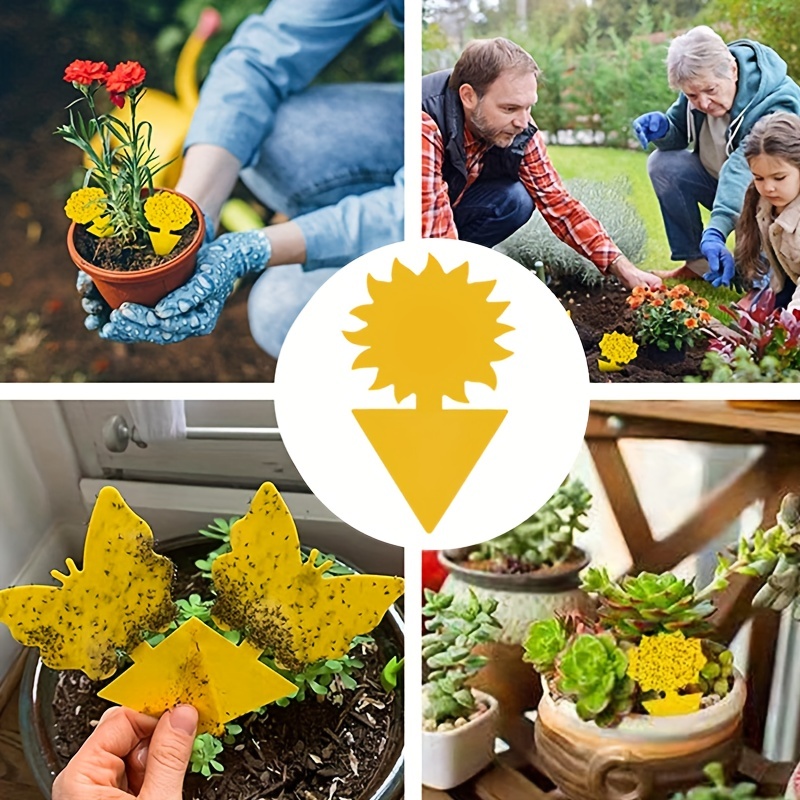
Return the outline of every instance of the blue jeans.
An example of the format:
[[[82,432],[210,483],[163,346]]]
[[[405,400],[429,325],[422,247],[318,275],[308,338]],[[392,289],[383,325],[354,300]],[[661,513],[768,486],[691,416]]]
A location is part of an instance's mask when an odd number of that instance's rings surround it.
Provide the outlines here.
[[[699,205],[711,210],[717,190],[717,181],[702,165],[698,156],[688,150],[675,150],[667,151],[655,150],[648,159],[647,165],[648,173],[659,203],[673,260],[682,261],[703,258],[699,247],[703,229]]]
[[[269,267],[251,289],[248,304],[250,327],[257,344],[277,359],[289,327],[318,287],[338,269],[358,255],[402,238],[402,210],[402,187],[396,187],[396,174],[403,164],[403,86],[394,84],[320,85],[293,96],[279,107],[273,132],[263,143],[254,165],[241,171],[242,182],[268,207],[294,218],[303,231],[310,249],[310,239],[327,237],[329,224],[336,216],[314,213],[344,202],[344,212],[359,234],[337,241],[343,234],[338,225],[323,267],[305,271],[298,265]],[[369,194],[361,204],[352,199]]]
[[[464,194],[457,206],[453,210],[454,220],[460,239],[482,245],[491,248],[507,238],[528,221],[534,211],[534,201],[520,181],[507,179],[482,180],[479,178]]]

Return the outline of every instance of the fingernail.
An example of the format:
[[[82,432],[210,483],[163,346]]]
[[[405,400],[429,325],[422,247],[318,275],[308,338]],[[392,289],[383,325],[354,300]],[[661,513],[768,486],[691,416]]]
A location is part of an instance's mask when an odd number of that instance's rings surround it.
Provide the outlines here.
[[[198,719],[198,713],[194,707],[189,705],[179,705],[170,711],[170,724],[172,728],[189,734],[194,735],[196,731]]]
[[[149,747],[146,745],[142,745],[136,752],[135,756],[137,761],[142,768],[146,767],[149,750]]]

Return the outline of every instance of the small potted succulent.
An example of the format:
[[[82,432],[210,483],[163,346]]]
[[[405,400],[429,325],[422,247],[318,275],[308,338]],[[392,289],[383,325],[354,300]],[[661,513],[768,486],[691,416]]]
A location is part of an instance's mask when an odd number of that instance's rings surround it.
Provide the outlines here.
[[[196,255],[204,240],[205,222],[199,207],[189,198],[167,189],[155,190],[153,178],[168,164],[159,164],[157,155],[151,145],[152,125],[137,119],[137,106],[144,94],[145,68],[133,61],[120,63],[111,72],[104,62],[75,60],[65,69],[64,80],[71,83],[82,95],[69,106],[69,124],[59,127],[56,132],[83,152],[89,165],[82,187],[71,194],[64,210],[72,222],[67,239],[69,253],[76,266],[91,277],[101,295],[115,309],[125,300],[151,306],[171,291],[185,283],[194,271]],[[107,92],[109,101],[120,110],[129,104],[129,117],[101,112],[96,101],[100,88]],[[86,118],[74,107],[83,104],[87,113]]]
[[[496,719],[498,711],[497,702],[492,696],[468,687],[467,682],[485,663],[487,659],[472,652],[476,646],[493,640],[501,629],[493,614],[497,603],[489,599],[479,599],[473,591],[465,598],[454,599],[452,594],[436,593],[426,588],[423,615],[429,618],[424,625],[429,632],[422,637],[422,654],[427,670],[427,676],[422,688],[423,742],[422,783],[432,788],[446,790],[463,783],[486,766],[493,759]]]
[[[673,796],[672,800],[781,800],[776,797],[770,799],[758,797],[758,788],[753,784],[748,782],[740,783],[729,787],[725,779],[724,771],[721,764],[713,762],[703,770],[711,785],[698,786],[685,793],[680,793]]]
[[[543,507],[526,520],[507,533],[474,547],[440,552],[439,559],[450,573],[441,590],[462,598],[473,592],[482,600],[494,599],[497,603],[495,616],[503,627],[498,640],[480,647],[478,652],[488,657],[487,665],[474,680],[473,685],[495,696],[500,701],[502,730],[513,723],[523,709],[535,707],[541,695],[539,682],[522,660],[522,647],[531,621],[591,608],[591,601],[579,588],[579,573],[590,561],[585,552],[574,545],[575,535],[587,531],[586,516],[591,506],[592,495],[579,479],[567,479]]]
[[[800,584],[800,518],[798,496],[788,495],[783,501],[775,527],[741,540],[734,558],[720,556],[714,580],[702,590],[671,573],[644,573],[614,581],[604,568],[590,568],[583,576],[583,589],[598,599],[596,616],[571,615],[533,622],[525,645],[526,657],[542,675],[545,692],[539,705],[535,733],[538,754],[546,773],[571,800],[621,800],[632,796],[640,800],[659,800],[702,781],[702,766],[716,760],[732,775],[741,751],[741,716],[746,695],[744,680],[734,667],[732,653],[710,638],[714,596],[726,587],[734,572],[768,579],[753,603],[780,608],[795,598]]]
[[[157,716],[177,702],[190,702],[200,712],[200,723],[183,796],[197,800],[240,795],[255,798],[278,790],[293,800],[341,793],[354,799],[399,800],[403,789],[402,691],[398,691],[398,674],[402,652],[402,622],[392,603],[402,591],[402,578],[360,574],[332,557],[301,549],[289,511],[272,484],[263,484],[242,520],[216,520],[206,533],[221,541],[210,554],[207,543],[177,541],[166,556],[154,552],[152,532],[111,486],[101,491],[89,525],[81,570],[68,560],[68,575],[53,572],[63,587],[15,587],[0,592],[0,618],[22,643],[39,647],[41,657],[29,659],[23,682],[21,721],[24,749],[41,789],[48,797],[51,781],[92,731],[92,725],[110,704],[117,703]]]

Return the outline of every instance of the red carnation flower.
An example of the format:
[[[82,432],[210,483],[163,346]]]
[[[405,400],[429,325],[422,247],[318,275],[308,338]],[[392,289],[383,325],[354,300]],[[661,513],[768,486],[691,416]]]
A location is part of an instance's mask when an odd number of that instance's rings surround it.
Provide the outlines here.
[[[67,82],[88,86],[95,82],[104,83],[109,72],[106,62],[95,62],[87,60],[75,60],[65,69],[64,80]]]
[[[112,96],[112,100],[115,104],[120,105],[115,99],[113,95],[123,95],[137,87],[144,82],[146,75],[146,71],[138,62],[132,61],[128,61],[117,65],[113,71],[107,75],[105,82],[106,87]]]

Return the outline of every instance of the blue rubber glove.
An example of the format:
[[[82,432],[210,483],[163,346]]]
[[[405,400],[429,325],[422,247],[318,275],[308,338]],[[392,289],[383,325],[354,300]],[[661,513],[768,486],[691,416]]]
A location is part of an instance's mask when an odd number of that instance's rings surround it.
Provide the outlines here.
[[[268,238],[259,231],[224,234],[210,244],[205,244],[198,253],[195,273],[185,284],[165,297],[153,308],[130,303],[125,303],[106,317],[97,307],[93,298],[94,286],[84,297],[83,306],[91,315],[86,321],[86,327],[95,326],[101,338],[129,343],[144,342],[167,344],[178,342],[192,336],[206,335],[213,331],[225,302],[231,293],[236,280],[249,273],[258,273],[265,269],[271,255],[271,245]]]
[[[710,270],[702,277],[714,287],[730,285],[735,275],[735,264],[733,256],[727,248],[725,236],[718,230],[714,228],[707,228],[702,235],[700,245],[700,250],[709,263]]]
[[[638,117],[632,124],[634,132],[638,139],[643,149],[647,149],[648,144],[654,140],[663,138],[669,130],[669,123],[665,113],[655,111],[647,113]]]

